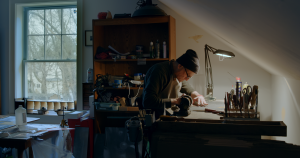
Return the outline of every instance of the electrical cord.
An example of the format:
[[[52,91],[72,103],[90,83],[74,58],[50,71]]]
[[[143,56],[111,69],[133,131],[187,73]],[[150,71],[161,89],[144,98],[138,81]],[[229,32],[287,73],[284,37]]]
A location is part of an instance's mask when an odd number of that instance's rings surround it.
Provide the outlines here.
[[[130,86],[128,81],[128,85],[129,91],[128,98],[131,99],[130,96]],[[140,84],[138,91],[135,97],[132,98],[136,98],[138,96],[140,88],[142,84]]]

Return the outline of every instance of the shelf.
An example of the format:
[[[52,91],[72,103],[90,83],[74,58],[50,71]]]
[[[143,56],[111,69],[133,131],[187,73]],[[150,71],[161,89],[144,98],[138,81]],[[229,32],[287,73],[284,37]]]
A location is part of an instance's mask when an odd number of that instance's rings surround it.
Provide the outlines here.
[[[128,87],[117,88],[109,87],[103,87],[106,89],[114,89],[116,90],[125,89],[123,90],[127,89],[128,91]],[[130,87],[131,90],[134,90],[139,89],[139,87]],[[140,87],[140,91],[141,90],[143,90],[143,87]]]
[[[114,116],[119,116],[123,114],[139,114],[139,111],[118,111],[106,110],[102,110],[96,109],[96,112],[100,112],[110,114],[118,114]]]
[[[136,62],[140,59],[117,59],[116,62]],[[113,62],[116,60],[112,59],[96,59],[93,61],[98,62]],[[157,59],[146,59],[146,61],[167,61],[170,59],[168,58],[161,58]],[[145,59],[140,60],[142,61]]]

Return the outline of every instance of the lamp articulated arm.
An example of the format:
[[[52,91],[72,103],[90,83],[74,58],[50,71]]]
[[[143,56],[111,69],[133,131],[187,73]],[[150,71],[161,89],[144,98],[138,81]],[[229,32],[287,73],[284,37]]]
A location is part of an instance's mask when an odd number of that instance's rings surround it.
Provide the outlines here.
[[[216,55],[220,56],[218,57],[223,57],[223,59],[219,61],[221,61],[225,58],[230,59],[235,57],[235,54],[229,51],[222,50],[220,49],[216,49],[206,44],[205,47],[205,68],[206,82],[207,94],[208,96],[211,92],[211,96],[213,96],[213,87],[214,89],[213,81],[212,68],[209,55],[209,51]]]
[[[206,94],[212,93],[213,95],[213,90],[214,86],[213,85],[213,81],[212,68],[209,55],[209,51],[213,52],[217,50],[216,49],[210,46],[209,47],[206,43],[205,48],[205,67],[206,83],[206,87],[207,91]]]

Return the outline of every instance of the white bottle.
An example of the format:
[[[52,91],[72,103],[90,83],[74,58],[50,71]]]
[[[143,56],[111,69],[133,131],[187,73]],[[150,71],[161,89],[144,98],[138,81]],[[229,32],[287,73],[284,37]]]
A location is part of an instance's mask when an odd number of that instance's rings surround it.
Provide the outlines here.
[[[27,126],[27,116],[26,109],[21,106],[23,105],[19,105],[19,107],[15,110],[15,114],[16,124],[19,129],[23,129],[25,126],[26,124]]]
[[[163,45],[163,58],[167,58],[166,46],[166,42],[164,40]]]
[[[93,69],[91,68],[90,67],[87,71],[87,83],[93,83]]]

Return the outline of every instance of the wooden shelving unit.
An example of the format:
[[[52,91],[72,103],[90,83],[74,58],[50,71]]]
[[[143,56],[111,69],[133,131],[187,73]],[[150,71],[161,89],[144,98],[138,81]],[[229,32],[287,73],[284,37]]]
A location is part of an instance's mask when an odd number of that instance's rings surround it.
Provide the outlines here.
[[[109,87],[105,87],[103,88],[108,89],[121,90],[128,90],[129,88],[127,87],[117,88]],[[134,90],[139,89],[139,87],[130,87],[130,91],[131,90]],[[140,91],[141,90],[143,90],[143,87],[140,87]]]
[[[93,62],[94,80],[96,80],[96,74],[109,74],[115,76],[122,76],[126,73],[132,76],[136,73],[141,73],[146,74],[149,68],[153,65],[160,62],[176,59],[176,36],[175,19],[170,16],[157,16],[153,17],[124,18],[116,19],[93,20]],[[158,40],[160,43],[160,47],[162,47],[162,42],[165,41],[167,45],[168,58],[150,59],[146,59],[146,65],[137,65],[139,59],[120,59],[115,61],[114,59],[108,59],[100,60],[94,58],[98,47],[108,48],[109,45],[121,53],[130,52],[134,51],[136,45],[140,45],[144,46],[144,53],[148,53],[149,47],[151,40],[154,44]],[[95,94],[95,98],[97,98],[97,94]]]
[[[133,77],[135,73],[141,73],[146,74],[149,68],[155,64],[160,62],[169,61],[176,58],[176,34],[175,19],[170,16],[157,16],[153,17],[124,18],[116,19],[93,20],[93,62],[94,80],[97,80],[96,74],[107,74],[115,76],[122,76],[126,73]],[[118,59],[120,60],[108,59],[100,60],[94,58],[97,52],[97,47],[108,48],[109,45],[121,53],[134,52],[136,45],[140,45],[144,46],[143,53],[150,53],[148,52],[151,40],[155,44],[158,39],[161,49],[162,47],[162,43],[165,41],[167,45],[168,58],[150,59]],[[99,111],[95,110],[96,123],[102,128],[98,132],[102,133],[107,115],[115,115],[115,113],[100,113]],[[107,87],[105,89],[124,94],[128,92],[128,87],[118,88]],[[130,87],[130,90],[136,90],[140,87]],[[95,99],[98,98],[97,93],[94,93]],[[140,65],[139,60],[144,63]],[[142,86],[139,90],[143,90]]]

